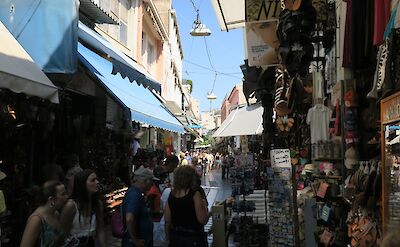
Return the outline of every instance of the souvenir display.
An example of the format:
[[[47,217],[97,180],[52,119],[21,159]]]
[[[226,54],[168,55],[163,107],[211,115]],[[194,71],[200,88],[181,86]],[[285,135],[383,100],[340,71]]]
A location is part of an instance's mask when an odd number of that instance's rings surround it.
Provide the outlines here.
[[[293,216],[293,198],[292,171],[290,167],[271,167],[267,169],[269,196],[268,200],[269,214],[270,242],[272,246],[295,246],[295,226]]]
[[[235,156],[234,166],[230,168],[230,175],[232,186],[232,196],[247,194],[251,194],[254,189],[254,177],[253,166],[254,162],[253,159],[253,155],[239,155]]]

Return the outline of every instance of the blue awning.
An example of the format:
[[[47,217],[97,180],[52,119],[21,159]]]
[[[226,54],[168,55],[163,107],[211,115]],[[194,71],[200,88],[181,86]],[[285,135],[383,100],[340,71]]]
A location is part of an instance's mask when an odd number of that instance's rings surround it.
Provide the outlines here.
[[[188,127],[186,128],[197,129],[201,129],[201,125],[191,124],[185,127]]]
[[[161,84],[151,77],[151,75],[143,68],[133,60],[117,49],[108,41],[100,35],[90,28],[83,24],[84,23],[79,22],[79,28],[78,33],[80,40],[92,47],[107,55],[111,58],[113,66],[112,74],[120,73],[123,78],[128,77],[131,82],[136,81],[137,83],[149,88],[153,89],[160,93],[161,91]]]
[[[0,1],[0,19],[6,27],[27,52],[36,64],[46,73],[55,73],[68,74],[75,73],[77,69],[77,51],[76,53],[78,38],[77,31],[78,25],[79,5],[79,1],[75,0],[12,0]]]
[[[134,83],[130,83],[128,79],[124,79],[119,75],[114,75],[111,73],[113,69],[112,63],[98,55],[79,43],[78,46],[78,55],[79,59],[90,72],[105,86],[106,90],[113,94],[123,105],[130,109],[132,121],[136,121],[141,123],[148,124],[154,127],[159,128],[178,133],[184,133],[184,128],[181,124],[148,89]]]

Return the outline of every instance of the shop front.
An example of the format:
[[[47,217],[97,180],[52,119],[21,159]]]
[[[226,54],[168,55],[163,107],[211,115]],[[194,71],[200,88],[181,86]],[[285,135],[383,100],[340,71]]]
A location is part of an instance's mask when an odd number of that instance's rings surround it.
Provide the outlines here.
[[[215,148],[222,154],[222,159],[223,173],[226,172],[226,177],[230,182],[232,186],[232,198],[218,205],[212,207],[213,219],[220,228],[214,231],[214,246],[223,246],[227,245],[227,240],[225,237],[229,228],[236,229],[233,234],[234,240],[242,246],[251,245],[258,243],[266,243],[267,233],[267,207],[268,195],[266,189],[267,187],[265,177],[265,165],[262,161],[261,154],[262,149],[260,136],[263,128],[262,123],[262,119],[263,109],[260,102],[252,105],[239,107],[233,110],[217,130],[213,134],[213,138],[218,138],[218,144]],[[220,214],[223,218],[218,218]]]
[[[262,127],[264,171],[268,179],[268,207],[269,245],[274,246],[379,246],[382,239],[397,221],[397,172],[399,135],[398,120],[398,94],[387,96],[399,90],[398,79],[398,24],[395,19],[399,5],[394,1],[378,6],[371,1],[352,2],[342,1],[246,1],[231,5],[227,0],[212,1],[222,31],[245,26],[246,63],[241,66],[244,76],[245,98],[254,97],[263,105]],[[242,125],[249,125],[247,120],[242,120]]]
[[[398,93],[381,100],[381,115],[382,143],[385,145],[382,145],[382,182],[383,186],[382,191],[382,204],[383,228],[384,232],[394,231],[400,222],[398,216],[400,212],[398,208],[400,200],[399,166],[400,162],[399,158],[400,154],[400,126],[399,122],[400,118],[400,94]]]
[[[1,140],[0,145],[0,222],[0,246],[16,246],[24,227],[26,217],[34,206],[32,197],[29,193],[29,188],[43,180],[42,164],[49,163],[53,152],[53,146],[56,141],[54,137],[56,126],[57,105],[59,101],[58,89],[46,76],[4,25],[0,21],[0,35],[2,44],[0,48],[0,136]]]
[[[178,150],[180,146],[180,135],[184,133],[184,127],[172,114],[167,111],[165,107],[152,92],[142,86],[130,82],[127,78],[123,78],[118,74],[112,74],[113,68],[113,64],[109,61],[103,58],[83,45],[79,43],[78,48],[79,59],[90,78],[98,83],[109,99],[111,99],[116,108],[121,110],[120,118],[127,122],[124,129],[128,130],[127,136],[131,138],[126,139],[126,141],[138,141],[141,149],[151,151],[160,150],[162,153],[168,149],[172,152]],[[107,212],[111,212],[121,203],[122,197],[126,190],[126,184],[111,184],[104,190],[107,192],[106,199]],[[108,177],[115,178],[115,171],[107,171]],[[127,145],[114,146],[119,152],[118,148],[131,146],[131,142]],[[115,121],[112,125],[117,129],[118,124]],[[107,111],[112,114],[112,108]],[[111,166],[105,165],[105,169]],[[110,148],[109,150],[104,152],[110,152]]]

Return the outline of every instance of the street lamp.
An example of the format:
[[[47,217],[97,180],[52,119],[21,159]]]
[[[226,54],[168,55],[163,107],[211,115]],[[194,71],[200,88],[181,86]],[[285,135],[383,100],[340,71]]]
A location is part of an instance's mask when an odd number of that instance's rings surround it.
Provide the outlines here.
[[[207,28],[205,24],[201,23],[199,15],[199,9],[197,8],[196,7],[193,1],[194,0],[191,0],[191,2],[197,14],[196,19],[193,23],[192,29],[191,30],[190,35],[195,36],[210,36],[211,34],[211,32],[209,28]]]
[[[207,95],[207,99],[211,101],[214,100],[218,99],[217,98],[217,97],[213,92],[209,92]]]
[[[190,35],[195,36],[210,36],[211,34],[211,33],[210,29],[206,27],[206,25],[202,23],[201,22],[196,20],[194,23],[193,28],[191,30]]]

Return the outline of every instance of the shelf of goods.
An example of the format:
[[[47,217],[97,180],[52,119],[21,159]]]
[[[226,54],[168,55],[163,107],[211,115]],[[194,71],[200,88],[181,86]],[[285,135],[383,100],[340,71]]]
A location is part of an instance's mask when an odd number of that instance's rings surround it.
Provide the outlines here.
[[[267,215],[266,216],[267,209],[266,211],[267,198],[266,194],[264,190],[254,190],[252,194],[246,195],[245,196],[241,195],[239,197],[239,201],[241,202],[245,199],[246,203],[250,203],[253,204],[254,202],[255,210],[246,212],[246,216],[250,216],[253,218],[253,222],[260,224],[265,224]],[[245,214],[244,212],[240,212],[240,216],[244,216]]]
[[[109,211],[113,211],[119,206],[120,206],[126,193],[128,189],[128,187],[123,187],[123,188],[115,190],[110,192],[105,195],[106,203],[106,210]]]

